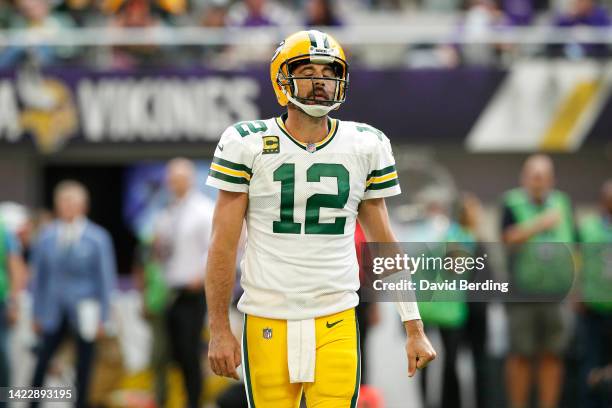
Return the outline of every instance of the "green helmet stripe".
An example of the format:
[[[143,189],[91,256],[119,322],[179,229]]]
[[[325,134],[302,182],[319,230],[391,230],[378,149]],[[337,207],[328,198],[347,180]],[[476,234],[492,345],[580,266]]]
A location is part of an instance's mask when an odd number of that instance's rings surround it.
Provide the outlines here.
[[[317,43],[316,38],[313,32],[311,31],[308,32],[308,33],[311,45],[311,46],[316,48],[317,47]]]

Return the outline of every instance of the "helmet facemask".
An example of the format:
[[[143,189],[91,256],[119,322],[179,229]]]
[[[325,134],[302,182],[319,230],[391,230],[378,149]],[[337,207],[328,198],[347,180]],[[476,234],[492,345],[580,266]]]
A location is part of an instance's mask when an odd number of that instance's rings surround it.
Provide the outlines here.
[[[278,73],[277,81],[283,92],[287,97],[289,101],[303,110],[307,115],[315,117],[321,117],[326,115],[331,111],[338,108],[346,99],[346,93],[348,86],[348,74],[345,75],[346,71],[346,63],[339,58],[333,56],[325,55],[314,56],[312,55],[300,56],[284,62],[281,66]],[[334,69],[335,77],[295,76],[292,73],[300,63],[305,63],[328,64]],[[334,81],[335,85],[331,99],[316,99],[317,88],[316,83],[320,81]],[[298,80],[310,80],[311,91],[308,97],[299,96]]]

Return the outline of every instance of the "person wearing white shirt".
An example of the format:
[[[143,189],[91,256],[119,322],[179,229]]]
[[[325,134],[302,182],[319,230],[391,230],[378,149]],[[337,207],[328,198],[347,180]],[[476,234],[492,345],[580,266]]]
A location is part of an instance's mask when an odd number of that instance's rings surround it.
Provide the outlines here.
[[[172,293],[166,316],[166,321],[170,351],[182,371],[188,398],[188,407],[195,407],[199,405],[203,376],[201,368],[201,337],[206,309],[204,290],[204,278],[214,203],[194,188],[195,168],[192,162],[178,157],[169,162],[166,175],[167,186],[174,198],[160,215],[156,222],[154,245],[154,251],[162,263],[166,282]]]

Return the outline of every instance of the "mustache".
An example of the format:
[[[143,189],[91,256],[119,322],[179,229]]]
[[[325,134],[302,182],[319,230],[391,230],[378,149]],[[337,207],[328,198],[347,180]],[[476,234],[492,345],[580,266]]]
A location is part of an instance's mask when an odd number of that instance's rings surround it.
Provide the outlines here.
[[[307,98],[314,98],[318,96],[318,97],[322,97],[326,99],[329,99],[329,95],[326,91],[322,89],[317,89],[319,90],[314,90],[308,93]]]

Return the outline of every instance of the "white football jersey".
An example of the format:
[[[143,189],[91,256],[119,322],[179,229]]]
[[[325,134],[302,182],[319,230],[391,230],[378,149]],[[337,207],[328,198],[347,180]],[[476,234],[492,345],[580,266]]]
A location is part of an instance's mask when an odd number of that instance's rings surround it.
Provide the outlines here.
[[[329,135],[319,143],[307,145],[294,139],[285,128],[283,118],[236,123],[223,133],[216,149],[206,184],[223,190],[248,193],[247,228],[247,246],[243,260],[241,282],[244,292],[237,307],[244,313],[269,318],[293,320],[320,317],[352,308],[358,304],[359,272],[354,242],[354,234],[359,203],[364,200],[400,194],[400,187],[389,140],[383,133],[367,124],[329,119]]]

